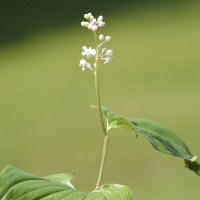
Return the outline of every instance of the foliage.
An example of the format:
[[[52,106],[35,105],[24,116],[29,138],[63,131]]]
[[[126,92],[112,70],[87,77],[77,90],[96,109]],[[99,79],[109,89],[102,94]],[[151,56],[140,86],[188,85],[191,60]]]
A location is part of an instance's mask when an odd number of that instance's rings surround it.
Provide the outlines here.
[[[183,140],[180,138],[174,133],[165,127],[161,125],[146,119],[140,119],[126,118],[119,115],[113,112],[108,108],[106,106],[102,105],[102,110],[107,121],[107,123],[108,129],[121,128],[130,130],[140,134],[144,137],[151,143],[154,148],[161,152],[175,156],[177,156],[185,159],[186,167],[187,167],[199,175],[200,175],[200,164],[196,157],[192,155]]]
[[[0,199],[9,200],[14,200],[18,199],[23,200],[33,200],[37,199],[48,200],[92,200],[105,200],[103,199],[112,200],[121,200],[125,199],[128,200],[132,200],[132,195],[130,189],[126,186],[114,184],[109,184],[103,185],[95,190],[88,194],[84,192],[79,191],[75,190],[70,181],[76,177],[71,174],[59,174],[50,176],[43,178],[36,176],[28,174],[11,166],[7,166],[0,174]]]

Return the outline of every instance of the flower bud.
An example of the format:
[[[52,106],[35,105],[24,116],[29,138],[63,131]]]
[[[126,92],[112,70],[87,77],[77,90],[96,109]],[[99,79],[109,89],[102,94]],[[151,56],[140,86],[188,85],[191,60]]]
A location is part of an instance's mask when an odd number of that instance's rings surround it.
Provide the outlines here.
[[[100,21],[99,24],[100,27],[103,27],[105,24],[105,22]]]
[[[99,16],[98,19],[99,22],[103,20],[103,16]]]
[[[106,58],[106,62],[103,63],[106,64],[107,62],[111,62],[112,60],[112,58],[108,57]]]
[[[96,21],[96,18],[95,17],[92,21],[93,25]]]
[[[88,26],[88,28],[89,30],[93,30],[93,25],[90,23]]]
[[[93,31],[96,31],[98,27],[95,25],[93,25]]]
[[[102,34],[99,36],[99,40],[104,40],[104,36]]]
[[[82,21],[81,24],[81,26],[85,26],[86,24],[85,23],[87,22]]]
[[[92,15],[91,13],[88,13],[88,14],[89,19]]]
[[[94,16],[91,15],[90,18],[92,21],[94,18]]]
[[[107,50],[107,48],[103,48],[102,51],[104,54]]]
[[[90,23],[89,22],[85,22],[85,26],[88,27]]]
[[[113,52],[113,50],[107,50],[106,55],[112,56]]]
[[[112,58],[108,57],[106,59],[107,62],[111,62],[112,60]]]
[[[112,37],[110,36],[106,36],[105,39],[106,42],[109,42],[110,41]]]
[[[85,65],[86,63],[86,62],[83,58],[81,61],[80,59],[80,64]]]
[[[85,14],[84,17],[85,19],[89,19],[89,18],[88,14]]]

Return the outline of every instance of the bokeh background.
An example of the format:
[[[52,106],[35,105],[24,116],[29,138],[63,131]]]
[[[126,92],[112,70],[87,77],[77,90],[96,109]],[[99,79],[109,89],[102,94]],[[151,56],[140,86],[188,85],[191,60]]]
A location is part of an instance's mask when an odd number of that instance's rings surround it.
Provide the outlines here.
[[[27,1],[23,0],[13,1],[0,0],[0,115],[0,170],[9,164],[29,173],[40,176],[45,176],[58,173],[76,173],[76,178],[73,182],[76,189],[88,192],[92,191],[95,187],[99,170],[103,143],[103,136],[98,118],[97,110],[89,108],[96,103],[93,73],[89,70],[81,71],[79,64],[81,57],[82,46],[95,47],[93,33],[87,29],[80,26],[84,14],[90,12],[96,17],[103,15],[106,23],[105,27],[99,28],[97,34],[112,35],[112,41],[102,46],[114,50],[114,57],[112,62],[105,65],[100,65],[99,74],[102,103],[118,114],[128,117],[137,118],[146,118],[161,124],[172,130],[184,140],[193,154],[200,156],[200,62],[200,2],[179,0],[153,1],[137,0],[112,1],[101,0],[91,1],[70,0],[50,1]],[[135,133],[125,130],[113,130],[111,137],[107,160],[102,184],[109,183],[117,183],[129,186],[133,192],[134,199],[151,200],[177,200],[200,199],[200,177],[184,167],[184,161],[179,158],[163,154],[153,149],[149,142],[140,136],[136,140]]]

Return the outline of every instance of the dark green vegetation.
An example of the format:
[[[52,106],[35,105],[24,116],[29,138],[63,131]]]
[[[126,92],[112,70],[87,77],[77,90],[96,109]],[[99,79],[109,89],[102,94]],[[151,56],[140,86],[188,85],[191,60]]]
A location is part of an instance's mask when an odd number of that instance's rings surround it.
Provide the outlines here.
[[[111,9],[106,15],[99,10],[97,14],[91,10],[82,10],[76,23],[52,30],[37,31],[34,36],[0,48],[0,83],[1,87],[0,110],[0,159],[0,170],[9,164],[29,173],[43,177],[53,174],[76,172],[77,177],[74,181],[77,190],[89,193],[94,190],[98,174],[102,149],[103,137],[96,109],[90,109],[90,105],[96,103],[93,74],[89,70],[82,72],[78,61],[83,58],[80,52],[83,45],[94,46],[93,35],[80,26],[84,13],[91,11],[94,15],[103,14],[105,19],[106,27],[98,30],[97,34],[112,35],[112,42],[104,45],[108,48],[113,49],[115,58],[112,63],[105,65],[100,65],[99,75],[102,103],[123,116],[134,118],[145,118],[166,126],[184,140],[194,155],[200,156],[199,146],[200,136],[199,132],[200,110],[199,102],[200,96],[200,60],[199,56],[200,38],[199,14],[200,3],[189,3],[185,6],[153,6],[134,10],[135,7]],[[178,158],[160,153],[154,150],[147,140],[139,135],[137,139],[132,132],[124,130],[113,130],[110,141],[107,160],[102,184],[115,183],[129,186],[136,199],[161,200],[167,200],[171,199],[182,200],[195,199],[200,196],[199,183],[199,177],[183,167],[183,160]]]
[[[24,38],[28,38],[34,34],[38,31],[42,29],[53,29],[58,28],[64,26],[70,26],[74,24],[80,23],[80,19],[83,15],[84,12],[88,12],[90,11],[99,15],[101,14],[105,16],[111,14],[111,10],[129,6],[136,10],[145,9],[157,5],[165,6],[168,5],[175,7],[179,7],[188,4],[187,0],[159,0],[126,0],[122,1],[108,0],[110,1],[102,0],[88,1],[76,0],[72,1],[66,0],[54,1],[56,0],[33,0],[35,1],[26,0],[8,1],[0,0],[0,11],[1,15],[0,26],[0,46],[5,45],[12,42],[20,40]]]

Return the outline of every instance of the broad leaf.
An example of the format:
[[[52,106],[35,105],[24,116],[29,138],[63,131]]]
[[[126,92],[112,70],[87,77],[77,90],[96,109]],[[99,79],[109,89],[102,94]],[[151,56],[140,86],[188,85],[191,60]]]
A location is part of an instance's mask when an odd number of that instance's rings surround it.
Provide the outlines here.
[[[131,200],[133,199],[132,194],[129,188],[125,186],[116,184],[107,184],[102,186],[101,186],[94,191],[90,193],[86,199],[87,200],[104,200],[102,199],[109,200]]]
[[[143,119],[138,119],[126,118],[119,115],[113,112],[108,108],[102,104],[101,108],[104,115],[107,121],[107,129],[110,131],[115,128],[121,128],[130,130],[140,134],[147,139],[151,143],[154,148],[161,152],[180,157],[185,159],[186,168],[187,167],[199,175],[200,175],[200,164],[198,160],[196,159],[197,157],[192,155],[186,145],[181,138],[180,138],[174,133],[165,127],[149,120]]]
[[[26,173],[11,166],[7,166],[0,174],[0,199],[3,200],[105,200],[103,199],[110,200],[132,200],[132,196],[131,192],[129,188],[121,185],[111,184],[101,186],[89,194],[75,190],[70,181],[76,176],[68,174],[62,174],[54,175],[43,178]]]

